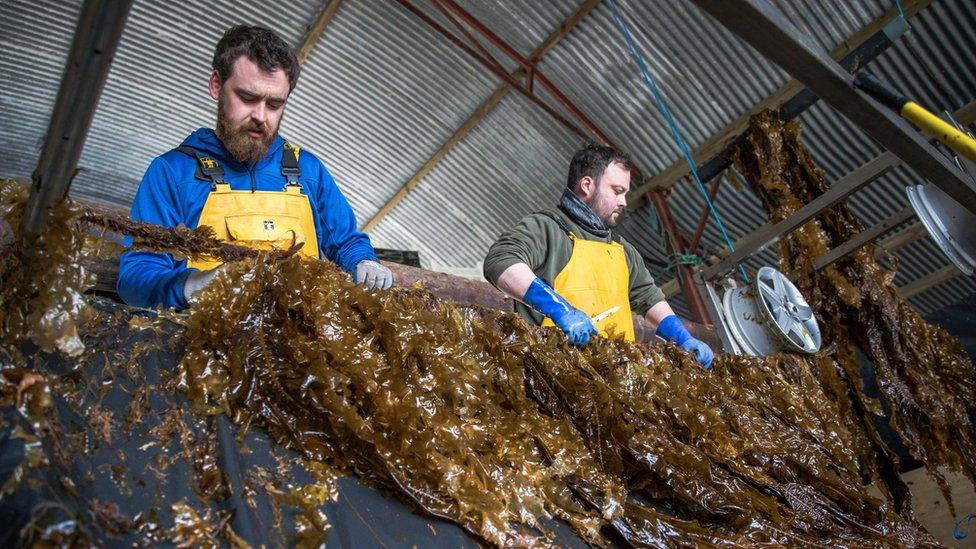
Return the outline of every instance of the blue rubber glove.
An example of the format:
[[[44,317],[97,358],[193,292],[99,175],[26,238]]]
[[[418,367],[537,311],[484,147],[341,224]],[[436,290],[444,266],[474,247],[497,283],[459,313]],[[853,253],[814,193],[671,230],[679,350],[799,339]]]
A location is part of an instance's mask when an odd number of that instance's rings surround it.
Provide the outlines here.
[[[656,334],[666,340],[671,341],[687,352],[694,353],[697,360],[706,370],[710,369],[714,357],[714,353],[708,345],[700,340],[692,337],[679,318],[675,315],[669,315],[661,321],[656,331]]]
[[[528,305],[549,318],[562,329],[572,343],[579,347],[585,346],[592,335],[598,333],[589,316],[575,308],[540,278],[536,277],[530,285],[523,298]]]

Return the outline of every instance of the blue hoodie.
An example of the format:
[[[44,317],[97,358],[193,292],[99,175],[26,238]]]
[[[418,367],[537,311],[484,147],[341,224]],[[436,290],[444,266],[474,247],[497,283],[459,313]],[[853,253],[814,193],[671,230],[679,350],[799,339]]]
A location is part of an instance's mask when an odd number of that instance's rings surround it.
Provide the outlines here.
[[[171,227],[182,224],[190,228],[196,227],[210,189],[210,182],[195,177],[197,160],[183,152],[172,150],[153,160],[141,182],[131,208],[131,219]],[[306,150],[301,150],[300,159],[302,193],[309,197],[321,255],[353,274],[359,261],[377,258],[367,235],[358,231],[354,213],[329,172],[320,160]],[[160,306],[182,309],[188,306],[183,294],[183,285],[188,275],[195,270],[187,267],[185,259],[178,261],[170,254],[131,251],[121,255],[117,291],[124,301],[131,305],[150,308]],[[277,137],[266,156],[252,166],[244,165],[233,158],[211,129],[199,129],[186,138],[183,143],[218,161],[225,172],[224,177],[233,190],[250,190],[254,184],[257,190],[281,191],[286,181],[280,170],[284,139]],[[127,237],[124,243],[129,247],[133,241]]]

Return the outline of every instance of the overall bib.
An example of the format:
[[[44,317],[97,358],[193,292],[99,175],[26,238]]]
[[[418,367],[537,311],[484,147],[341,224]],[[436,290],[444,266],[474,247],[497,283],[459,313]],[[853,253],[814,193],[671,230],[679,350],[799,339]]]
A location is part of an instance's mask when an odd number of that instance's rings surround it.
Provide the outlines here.
[[[281,171],[287,181],[282,191],[232,190],[223,178],[224,171],[216,161],[189,147],[181,147],[177,149],[196,158],[200,176],[211,181],[211,190],[204,205],[197,226],[210,226],[219,240],[256,249],[266,250],[290,248],[293,244],[305,243],[299,252],[306,257],[319,258],[317,238],[310,202],[307,196],[301,193],[299,159],[300,148],[292,146],[286,142],[281,161]],[[211,269],[220,265],[221,261],[189,260],[187,266],[203,270]]]
[[[602,336],[606,337],[611,329],[617,335],[623,334],[625,341],[635,341],[635,334],[629,298],[629,273],[624,247],[617,242],[606,243],[582,239],[573,234],[561,219],[548,215],[557,222],[573,243],[571,258],[554,279],[552,287],[574,307],[591,317],[617,306],[619,310],[594,325]],[[553,322],[547,316],[543,321],[542,326],[554,326]]]

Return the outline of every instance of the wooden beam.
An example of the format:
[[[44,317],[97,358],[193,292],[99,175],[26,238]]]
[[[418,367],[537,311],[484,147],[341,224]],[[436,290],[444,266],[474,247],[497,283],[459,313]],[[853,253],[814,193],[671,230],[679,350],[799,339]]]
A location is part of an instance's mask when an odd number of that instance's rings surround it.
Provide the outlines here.
[[[879,241],[874,257],[879,260],[885,252],[891,253],[927,235],[927,231],[921,223],[916,222],[908,228],[896,234]],[[953,117],[960,125],[967,126],[976,122],[976,99],[953,113]],[[774,224],[767,222],[752,232],[742,236],[732,244],[737,250],[746,247],[760,235],[769,234]],[[729,256],[729,248],[723,245],[718,252],[706,259],[706,264],[712,267]],[[661,285],[667,299],[677,294],[680,288],[676,280],[672,279]],[[891,153],[883,153],[868,163],[876,162],[884,156]],[[852,174],[848,174],[842,180],[846,179]]]
[[[444,157],[459,142],[512,90],[511,86],[505,84],[500,87],[483,103],[468,118],[424,163],[369,220],[362,229],[365,233],[373,230],[383,218],[393,210],[398,204]],[[523,70],[519,69],[513,72],[520,72]]]
[[[876,247],[874,254],[874,259],[880,259],[886,254],[893,254],[898,250],[924,237],[928,234],[927,230],[921,222],[915,221],[899,232],[878,241]]]
[[[514,88],[506,82],[498,87],[487,100],[477,107],[468,118],[421,166],[400,188],[368,221],[361,230],[368,232],[375,228],[381,220],[393,210],[398,204],[444,157],[456,145],[467,136],[470,131],[479,124],[482,119]],[[551,33],[529,56],[529,61],[536,63],[576,26],[591,10],[599,4],[599,0],[586,0],[571,16]],[[520,67],[511,73],[512,78],[516,80],[525,76],[525,70]]]
[[[770,0],[691,0],[694,4],[713,17],[767,58],[802,82],[814,93],[880,145],[899,158],[919,175],[938,187],[966,209],[976,214],[976,184],[937,149],[911,124],[892,109],[879,102],[861,90],[855,89],[852,75],[806,35]]]
[[[892,255],[899,249],[928,235],[927,231],[921,223],[917,222],[908,226],[898,233],[877,242],[876,249],[874,255],[875,259],[879,259],[887,253]],[[950,265],[928,276],[908,284],[898,290],[900,296],[904,299],[930,288],[936,284],[946,281],[962,273],[957,269]],[[668,300],[679,293],[681,289],[676,277],[659,286]],[[714,255],[712,259],[717,259]]]
[[[900,298],[906,300],[922,292],[962,274],[960,270],[953,265],[949,265],[926,276],[911,282],[897,289]]]
[[[768,109],[777,109],[804,89],[804,85],[795,79],[791,79],[767,98],[753,107],[708,139],[692,153],[696,164],[700,165],[721,152],[748,127],[749,119],[755,114]],[[640,207],[644,202],[647,190],[659,187],[671,187],[680,179],[690,174],[690,170],[684,158],[679,158],[670,166],[661,172],[649,178],[641,185],[631,189],[628,208],[633,209]],[[860,46],[898,16],[897,8],[892,7],[881,16],[866,25],[831,51],[830,56],[836,60],[841,59]],[[935,0],[912,0],[904,3],[905,17],[909,19],[931,4]]]
[[[812,266],[813,270],[819,270],[847,256],[876,239],[880,236],[886,234],[908,220],[915,217],[915,212],[911,206],[905,206],[903,209],[870,228],[863,231],[846,242],[814,260]]]
[[[732,270],[744,260],[762,251],[779,240],[836,205],[845,201],[848,197],[900,164],[899,158],[890,152],[885,152],[857,168],[832,184],[830,188],[784,219],[775,223],[767,223],[734,243],[734,251],[717,263],[703,269],[702,274],[705,280],[712,280]]]
[[[342,0],[327,0],[313,22],[306,28],[306,32],[296,50],[296,54],[299,64],[303,65],[304,63],[325,29],[331,21],[342,3]]]

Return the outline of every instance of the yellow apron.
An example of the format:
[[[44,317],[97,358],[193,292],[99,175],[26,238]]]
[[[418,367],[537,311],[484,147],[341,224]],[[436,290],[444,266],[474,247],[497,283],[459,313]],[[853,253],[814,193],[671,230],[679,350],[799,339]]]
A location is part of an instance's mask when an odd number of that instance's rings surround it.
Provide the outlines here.
[[[257,249],[287,249],[296,243],[305,242],[299,253],[309,257],[318,258],[318,246],[310,201],[298,185],[286,185],[283,191],[232,191],[228,183],[214,184],[203,207],[198,226],[209,225],[220,240]],[[203,270],[215,268],[220,265],[221,261],[189,261],[187,266]]]
[[[552,285],[555,291],[565,298],[572,306],[592,317],[617,306],[621,308],[594,325],[605,338],[611,328],[616,335],[623,334],[626,341],[635,341],[635,334],[629,298],[629,271],[623,246],[617,242],[606,243],[579,238],[567,231],[573,247],[570,259],[556,277]],[[553,326],[553,322],[547,317],[543,320],[542,326]]]

